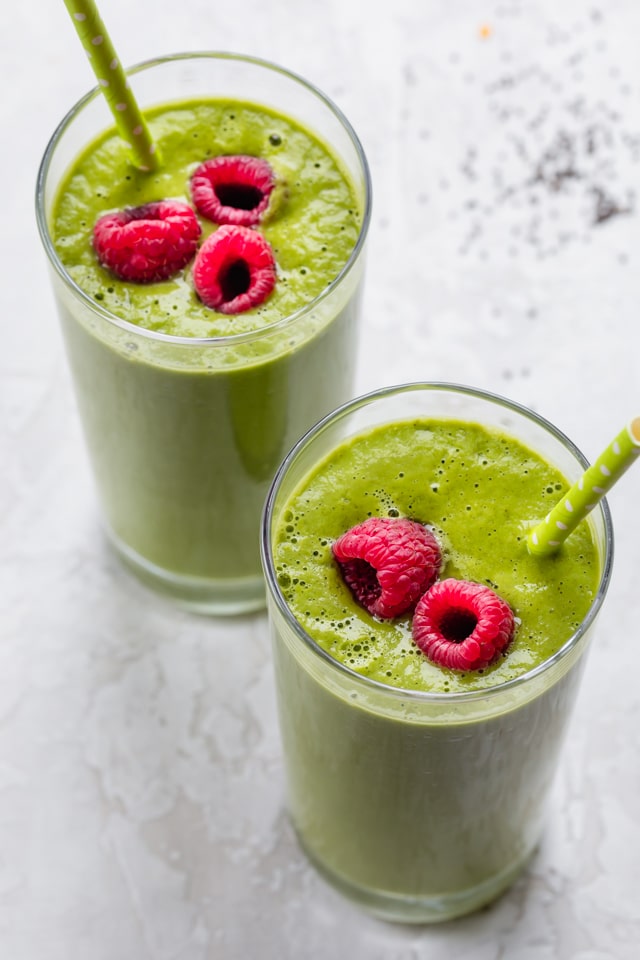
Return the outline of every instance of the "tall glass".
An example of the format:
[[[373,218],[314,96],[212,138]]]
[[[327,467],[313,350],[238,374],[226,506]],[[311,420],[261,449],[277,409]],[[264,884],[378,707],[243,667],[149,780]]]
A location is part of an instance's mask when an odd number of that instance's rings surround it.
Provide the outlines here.
[[[362,675],[332,658],[295,620],[280,588],[274,558],[274,540],[289,499],[311,470],[344,440],[382,424],[414,418],[453,418],[494,427],[519,439],[574,482],[587,465],[584,457],[561,432],[531,411],[494,395],[454,385],[423,383],[382,390],[346,404],[314,427],[291,451],[277,473],[265,506],[262,544],[290,810],[301,844],[313,862],[340,890],[382,917],[400,921],[426,922],[446,919],[472,911],[493,899],[512,882],[532,854],[541,834],[545,803],[557,764],[596,616],[605,595],[611,572],[613,540],[609,510],[604,500],[589,517],[600,562],[598,590],[588,612],[573,635],[547,661],[518,677],[476,692],[430,693],[398,689]]]
[[[234,613],[264,605],[264,587],[259,554],[260,513],[272,475],[286,450],[314,421],[351,396],[365,243],[370,217],[370,178],[363,150],[349,122],[326,96],[302,79],[268,62],[222,53],[198,53],[173,56],[144,63],[130,71],[141,109],[170,102],[220,97],[260,104],[300,123],[328,146],[355,187],[361,210],[361,227],[355,247],[337,278],[299,310],[255,332],[203,339],[167,335],[142,328],[110,313],[70,278],[55,249],[50,232],[51,212],[62,177],[79,152],[109,125],[108,111],[97,88],[77,103],[60,124],[46,149],[37,180],[37,223],[50,266],[51,278],[107,533],[122,558],[143,580],[192,608],[217,613]]]

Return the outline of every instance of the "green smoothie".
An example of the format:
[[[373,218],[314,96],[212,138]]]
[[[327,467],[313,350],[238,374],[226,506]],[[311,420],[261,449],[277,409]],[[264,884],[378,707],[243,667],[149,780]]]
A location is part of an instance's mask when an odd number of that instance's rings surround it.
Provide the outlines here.
[[[208,338],[253,332],[292,314],[318,296],[340,273],[356,244],[362,223],[362,208],[352,183],[331,151],[311,133],[285,117],[257,105],[224,100],[208,100],[165,105],[147,111],[148,126],[162,159],[159,171],[149,174],[132,167],[128,147],[114,130],[106,131],[83,150],[61,183],[51,225],[52,237],[61,262],[74,282],[105,309],[137,326],[171,336]],[[274,292],[263,305],[232,317],[205,307],[189,284],[189,267],[173,279],[151,285],[122,282],[100,266],[91,246],[91,231],[98,218],[106,212],[139,206],[161,199],[176,199],[190,203],[189,177],[202,162],[214,156],[242,154],[266,159],[275,173],[276,187],[260,231],[272,245],[279,275]],[[217,225],[200,217],[204,239]]]
[[[347,164],[327,139],[275,109],[247,99],[197,95],[144,109],[161,161],[157,172],[144,173],[132,167],[128,149],[113,129],[101,132],[71,160],[60,178],[47,217],[55,289],[84,428],[109,534],[124,557],[144,579],[192,605],[220,611],[251,608],[265,602],[259,557],[259,518],[268,484],[285,450],[317,419],[350,393],[356,350],[356,332],[364,237],[368,219],[367,168],[358,181],[352,156]],[[168,281],[136,284],[117,279],[99,264],[91,244],[92,226],[105,213],[169,198],[191,204],[189,176],[207,158],[231,154],[253,155],[269,162],[275,175],[275,187],[259,230],[273,248],[277,272],[276,288],[262,304],[236,316],[219,313],[201,303],[190,280],[191,263]],[[210,54],[150,65],[149,72],[181,70],[173,87],[181,90],[183,61],[195,72],[236,68],[257,74],[252,83],[258,93],[269,66]],[[201,216],[202,242],[217,226]]]
[[[474,424],[451,421],[412,421],[379,428],[338,449],[308,478],[283,515],[274,555],[283,594],[297,621],[332,657],[373,680],[410,690],[457,692],[482,689],[512,679],[550,658],[576,630],[591,606],[600,575],[599,559],[589,527],[583,523],[559,554],[547,560],[528,554],[524,520],[541,520],[569,487],[563,475],[515,439]],[[430,525],[444,550],[442,576],[487,584],[509,603],[519,621],[508,655],[481,671],[462,674],[431,663],[411,641],[411,616],[375,622],[352,597],[332,556],[331,545],[341,534],[371,516],[409,517]]]
[[[291,464],[269,506],[267,575],[271,580],[271,613],[280,715],[291,811],[301,842],[313,861],[343,890],[385,917],[407,920],[438,920],[470,911],[496,896],[516,876],[538,841],[544,805],[579,678],[582,647],[570,641],[588,621],[602,577],[602,554],[591,526],[584,522],[552,560],[531,558],[525,542],[529,525],[541,520],[570,484],[564,474],[512,435],[471,421],[417,417],[377,426],[331,448],[330,440],[319,433]],[[411,639],[411,614],[385,621],[373,617],[353,599],[330,549],[339,536],[371,516],[407,517],[429,525],[444,550],[440,579],[452,577],[487,584],[513,607],[517,630],[507,651],[486,669],[462,673],[430,662]]]

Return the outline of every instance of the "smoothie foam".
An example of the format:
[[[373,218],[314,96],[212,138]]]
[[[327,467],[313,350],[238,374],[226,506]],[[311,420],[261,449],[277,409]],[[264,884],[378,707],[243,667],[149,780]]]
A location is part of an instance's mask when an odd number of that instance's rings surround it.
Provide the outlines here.
[[[569,487],[561,473],[515,439],[476,424],[453,421],[418,420],[381,427],[338,448],[304,482],[283,514],[274,554],[281,590],[300,625],[333,657],[369,678],[404,689],[445,692],[481,689],[509,680],[545,661],[575,632],[592,603],[599,577],[599,560],[588,525],[583,524],[554,558],[539,559],[529,555],[525,539],[529,523],[539,521]],[[353,599],[331,554],[331,542],[369,516],[407,517],[430,525],[442,545],[445,561],[440,575],[487,584],[509,603],[518,619],[515,637],[506,655],[485,669],[462,674],[430,663],[412,641],[409,616],[381,621],[372,619]]]
[[[56,249],[71,278],[107,311],[142,328],[174,336],[206,338],[239,334],[257,330],[290,315],[315,298],[339,275],[357,241],[362,221],[362,210],[353,185],[331,151],[318,139],[294,121],[256,104],[215,99],[160,105],[146,112],[147,122],[162,159],[159,170],[146,174],[132,166],[128,147],[114,130],[107,131],[85,148],[60,186],[51,229]],[[264,158],[274,170],[277,184],[260,230],[273,247],[279,273],[275,291],[261,307],[230,317],[205,307],[191,287],[188,268],[172,280],[147,285],[121,282],[100,266],[90,245],[91,231],[97,219],[106,212],[143,205],[161,199],[177,199],[190,203],[189,178],[198,165],[212,156],[243,154]],[[216,226],[202,217],[203,240]]]

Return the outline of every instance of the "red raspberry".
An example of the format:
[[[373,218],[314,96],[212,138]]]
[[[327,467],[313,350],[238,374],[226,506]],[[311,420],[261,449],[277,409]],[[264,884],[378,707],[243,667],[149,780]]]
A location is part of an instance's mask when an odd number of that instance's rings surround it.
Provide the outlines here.
[[[276,268],[272,250],[265,238],[254,230],[244,227],[226,225],[220,227],[205,240],[197,254],[193,269],[193,279],[196,291],[206,306],[226,314],[238,314],[259,305],[270,295],[276,283]]]
[[[201,215],[218,224],[227,224],[250,226],[258,224],[267,207],[275,182],[273,170],[265,160],[253,156],[235,155],[231,156],[219,156],[203,162],[194,172],[191,179],[191,190],[194,204]]]
[[[93,230],[93,246],[101,264],[122,280],[141,283],[148,283],[167,279],[185,266],[194,255],[201,229],[195,214],[190,206],[182,202],[162,200],[104,215],[96,223]]]
[[[481,669],[493,661],[507,646],[512,638],[515,624],[513,613],[509,605],[490,588],[477,583],[454,579],[445,579],[434,584],[421,598],[416,606],[412,628],[414,641],[430,660],[450,668],[460,670]]]
[[[433,534],[421,523],[403,518],[370,518],[345,533],[333,545],[333,554],[340,567],[344,579],[357,601],[372,614],[381,618],[394,618],[412,609],[418,599],[436,578],[441,562],[440,548]]]

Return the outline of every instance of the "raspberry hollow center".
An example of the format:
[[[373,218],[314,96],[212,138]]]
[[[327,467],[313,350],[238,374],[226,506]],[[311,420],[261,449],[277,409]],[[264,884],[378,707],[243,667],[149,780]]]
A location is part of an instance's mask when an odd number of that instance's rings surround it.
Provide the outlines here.
[[[460,643],[472,634],[476,627],[478,622],[477,617],[471,612],[467,610],[453,608],[444,613],[439,624],[441,633],[446,640],[456,643]]]
[[[343,563],[343,575],[357,599],[365,608],[370,609],[381,596],[382,590],[375,568],[370,563],[363,559],[356,558]]]
[[[250,289],[251,277],[249,266],[246,261],[242,259],[238,259],[230,264],[227,269],[223,271],[220,277],[220,284],[223,298],[223,302],[228,302],[245,293]]]
[[[241,210],[252,211],[263,201],[265,195],[262,190],[251,185],[228,183],[230,184],[220,183],[213,188],[215,193],[222,206]]]

